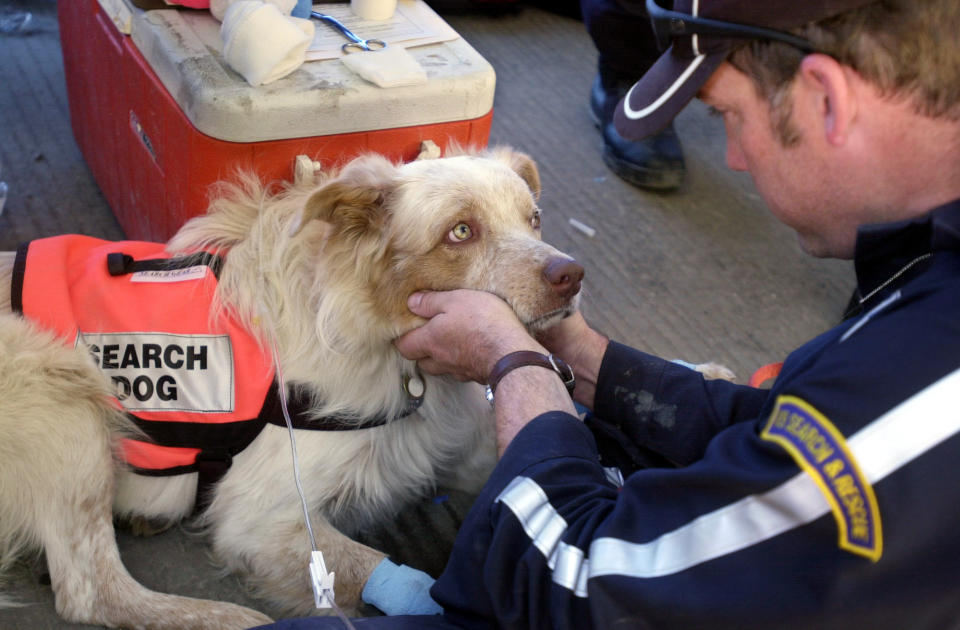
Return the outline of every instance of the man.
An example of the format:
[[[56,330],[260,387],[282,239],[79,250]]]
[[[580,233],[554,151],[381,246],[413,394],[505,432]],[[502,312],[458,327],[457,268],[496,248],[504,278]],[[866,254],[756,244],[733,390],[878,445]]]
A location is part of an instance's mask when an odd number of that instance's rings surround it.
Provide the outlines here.
[[[428,323],[397,340],[398,349],[427,370],[485,382],[492,379],[501,459],[461,529],[448,565],[430,592],[444,610],[443,616],[380,618],[363,624],[391,628],[811,628],[931,629],[960,628],[960,435],[960,75],[960,9],[953,0],[817,0],[676,0],[673,13],[647,0],[656,30],[671,47],[625,98],[614,120],[623,135],[637,138],[664,126],[695,93],[723,117],[728,136],[727,161],[731,169],[748,170],[774,214],[797,232],[802,247],[813,255],[855,259],[860,311],[791,354],[770,391],[703,379],[691,370],[609,341],[576,314],[534,340],[498,297],[465,291],[412,295],[409,306]],[[574,399],[593,410],[590,429],[578,419],[558,369],[512,362],[518,350],[554,354],[574,367]],[[620,488],[603,463],[615,462],[626,477]]]

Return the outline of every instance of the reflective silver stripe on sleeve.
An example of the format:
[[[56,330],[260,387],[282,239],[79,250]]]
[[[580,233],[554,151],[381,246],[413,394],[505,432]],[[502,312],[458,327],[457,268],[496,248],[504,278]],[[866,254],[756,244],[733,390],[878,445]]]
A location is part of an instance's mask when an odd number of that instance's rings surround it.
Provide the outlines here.
[[[753,495],[697,519],[648,543],[638,544],[614,538],[599,538],[590,547],[591,577],[610,575],[651,578],[672,574],[724,555],[738,551],[810,522],[829,512],[830,506],[807,473],[800,473],[780,486],[761,495]],[[872,485],[960,431],[960,415],[954,411],[956,394],[960,389],[960,369],[903,402],[850,437],[847,442],[867,479]]]
[[[550,559],[555,549],[567,527],[567,523],[551,505],[544,491],[532,480],[526,477],[518,476],[498,496],[497,501],[506,504],[516,516],[530,539],[546,558]]]
[[[709,560],[738,551],[815,520],[830,510],[829,505],[814,481],[805,473],[800,473],[775,489],[761,495],[752,495],[699,518],[648,543],[639,544],[615,538],[597,538],[590,546],[591,577],[606,575],[621,575],[640,578],[653,578],[673,574]]]
[[[593,540],[588,560],[579,548],[558,541],[567,527],[565,520],[550,504],[544,491],[530,478],[517,476],[498,498],[512,510],[533,542],[548,560],[548,565],[553,571],[553,581],[582,597],[586,597],[586,579],[608,575],[647,578],[666,576],[757,544],[810,522],[829,512],[830,506],[811,477],[805,473],[800,473],[764,494],[752,495],[696,519],[647,543],[636,543],[609,537]],[[960,370],[957,370],[908,399],[850,437],[847,442],[868,482],[875,483],[960,431],[960,415],[954,411],[956,394],[960,389]]]
[[[577,596],[586,597],[586,582],[589,576],[589,562],[584,556],[584,552],[578,547],[561,542],[553,559],[554,563],[551,567],[553,571],[552,578],[553,582],[574,592]]]
[[[585,560],[583,549],[559,541],[567,529],[567,523],[551,505],[543,489],[531,479],[519,475],[502,491],[496,500],[507,506],[516,516],[528,537],[547,560],[547,566],[551,569],[553,582],[575,592],[578,596],[586,597],[586,585],[589,563]]]

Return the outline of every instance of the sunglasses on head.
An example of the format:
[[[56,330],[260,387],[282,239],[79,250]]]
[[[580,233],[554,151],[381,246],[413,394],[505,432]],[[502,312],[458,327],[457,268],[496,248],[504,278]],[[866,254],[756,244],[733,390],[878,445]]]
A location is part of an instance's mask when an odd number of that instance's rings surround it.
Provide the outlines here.
[[[646,8],[652,23],[658,46],[662,52],[669,47],[673,38],[682,36],[705,35],[725,38],[758,39],[784,42],[805,52],[815,52],[815,49],[808,40],[785,32],[737,23],[703,18],[665,8],[657,2],[662,0],[646,0]]]

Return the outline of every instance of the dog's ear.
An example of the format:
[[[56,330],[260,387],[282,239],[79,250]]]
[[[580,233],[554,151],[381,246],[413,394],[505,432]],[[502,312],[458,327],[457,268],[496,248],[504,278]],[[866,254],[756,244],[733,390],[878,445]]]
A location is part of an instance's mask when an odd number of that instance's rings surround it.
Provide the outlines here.
[[[373,230],[378,232],[385,219],[385,199],[392,188],[397,169],[388,159],[375,155],[370,155],[355,160],[347,165],[338,176],[321,187],[310,196],[304,206],[300,227],[315,219],[334,225],[338,233],[358,236]]]
[[[507,147],[500,147],[492,150],[493,156],[503,161],[523,179],[531,191],[535,199],[539,199],[541,192],[541,183],[538,169],[535,163],[531,157],[525,153],[516,151]]]

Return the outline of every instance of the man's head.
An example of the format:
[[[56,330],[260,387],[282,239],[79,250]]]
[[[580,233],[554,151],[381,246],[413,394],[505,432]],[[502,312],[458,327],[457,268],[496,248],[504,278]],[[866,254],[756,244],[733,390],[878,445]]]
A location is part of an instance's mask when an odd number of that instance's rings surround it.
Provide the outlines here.
[[[852,69],[890,99],[911,100],[917,113],[934,118],[960,119],[960,10],[955,0],[888,0],[873,3],[819,22],[810,23],[793,31],[811,43],[813,50],[825,53]],[[731,53],[729,60],[735,67],[750,77],[760,94],[770,102],[778,133],[786,145],[796,142],[799,131],[791,123],[788,108],[781,105],[799,68],[803,54],[797,49],[763,40],[753,40]]]
[[[646,0],[659,36],[672,45],[622,102],[615,119],[620,134],[638,139],[668,123],[695,94],[722,113],[728,134],[727,161],[733,169],[748,170],[774,213],[797,231],[806,250],[818,256],[851,256],[856,227],[863,223],[907,218],[910,204],[942,203],[954,197],[922,199],[905,179],[911,178],[931,192],[943,188],[923,161],[932,162],[950,153],[954,169],[960,156],[960,48],[956,41],[960,26],[960,9],[954,0],[676,0],[674,13]],[[944,122],[951,129],[944,142]],[[960,192],[939,190],[941,196]]]
[[[674,0],[672,9],[668,7],[670,0],[627,0],[623,6],[640,11],[643,6],[651,18],[658,43],[666,51],[625,97],[615,115],[617,130],[627,139],[640,139],[657,131],[668,123],[698,91],[731,52],[754,40],[777,42],[777,46],[790,47],[798,54],[813,51],[813,45],[788,31],[868,5],[877,0],[685,0]]]

